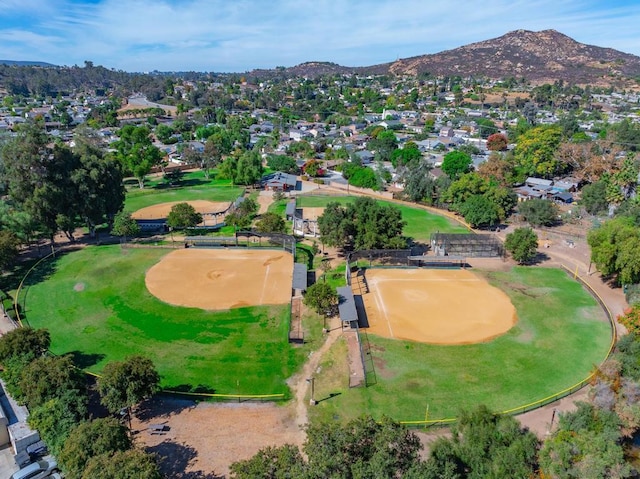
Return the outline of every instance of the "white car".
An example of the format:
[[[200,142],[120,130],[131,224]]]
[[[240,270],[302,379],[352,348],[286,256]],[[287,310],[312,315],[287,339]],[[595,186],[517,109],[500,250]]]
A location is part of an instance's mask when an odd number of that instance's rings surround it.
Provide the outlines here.
[[[13,474],[9,479],[43,479],[48,478],[59,469],[56,461],[52,456],[47,456],[40,460],[26,466]]]

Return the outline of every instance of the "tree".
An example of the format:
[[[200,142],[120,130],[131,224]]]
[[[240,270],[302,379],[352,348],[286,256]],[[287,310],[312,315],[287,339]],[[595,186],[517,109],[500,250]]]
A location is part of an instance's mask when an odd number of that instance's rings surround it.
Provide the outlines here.
[[[132,406],[156,393],[159,389],[160,377],[152,361],[141,356],[132,356],[121,362],[116,361],[106,364],[102,376],[98,378],[97,385],[102,404],[106,406],[109,411],[113,413]]]
[[[231,476],[234,479],[287,479],[297,477],[304,477],[305,463],[297,446],[286,444],[279,447],[268,447],[259,451],[252,457],[248,459],[235,462],[230,466]]]
[[[586,212],[593,215],[605,214],[608,210],[609,204],[607,200],[607,183],[604,179],[588,185],[584,186],[581,192],[580,205],[585,208]]]
[[[562,172],[564,166],[556,157],[556,152],[560,144],[562,137],[562,133],[560,127],[553,125],[548,126],[541,126],[530,129],[519,137],[515,148],[513,157],[515,166],[521,177],[523,179],[529,176],[541,176],[545,178],[550,178]]]
[[[492,226],[498,223],[500,219],[498,207],[485,195],[473,195],[457,207],[458,211],[472,227],[479,227]]]
[[[120,139],[112,145],[116,150],[116,156],[126,170],[132,174],[138,181],[140,188],[144,188],[144,178],[151,170],[155,166],[159,165],[163,157],[162,152],[156,147],[151,142],[149,129],[145,126],[141,126],[125,125],[118,133]]]
[[[104,454],[112,454],[118,451],[126,451],[132,448],[132,442],[126,428],[114,418],[100,418],[85,422],[79,424],[71,430],[58,457],[68,479],[81,479],[88,462],[94,457]]]
[[[412,164],[418,162],[422,158],[422,154],[418,147],[416,143],[412,141],[408,141],[402,149],[397,149],[393,151],[391,157],[391,161],[394,167]]]
[[[640,333],[640,304],[635,304],[626,310],[625,310],[623,315],[618,316],[617,320],[625,327],[628,333],[636,335],[637,338]]]
[[[308,458],[308,470],[312,472],[312,477],[323,478],[388,478],[403,477],[418,461],[418,451],[422,448],[417,436],[398,423],[385,416],[378,421],[369,416],[363,416],[343,424],[335,422],[311,424],[307,430],[307,439],[303,449]]]
[[[557,206],[549,200],[541,199],[533,199],[520,203],[518,206],[518,211],[525,221],[529,222],[530,225],[535,227],[540,226],[551,226],[557,222],[558,218],[558,213]]]
[[[117,451],[113,454],[105,453],[94,457],[89,460],[83,474],[80,479],[162,479],[155,456],[138,449],[131,449],[124,451]]]
[[[92,234],[96,234],[96,227],[105,222],[112,223],[114,216],[123,208],[125,195],[121,165],[115,160],[104,155],[103,151],[91,134],[85,130],[75,136],[76,144],[75,152],[79,157],[79,163],[72,175],[72,180],[77,192],[76,212],[85,222]]]
[[[490,135],[487,139],[487,149],[491,151],[505,151],[507,148],[508,142],[507,138],[504,134],[500,133],[495,133]]]
[[[262,214],[256,225],[256,231],[263,233],[269,233],[273,232],[278,233],[286,233],[286,224],[284,218],[277,214],[272,212],[267,212]]]
[[[311,177],[316,177],[323,176],[325,173],[321,163],[315,159],[310,159],[303,165],[302,169],[305,174]]]
[[[286,155],[269,155],[267,161],[267,165],[271,170],[278,171],[291,174],[298,174],[300,170],[294,158]]]
[[[472,164],[472,159],[468,154],[458,151],[451,151],[444,156],[441,168],[443,172],[447,174],[452,180],[458,179],[463,174],[469,172]]]
[[[126,237],[132,237],[136,236],[141,233],[140,227],[136,220],[132,218],[131,214],[123,211],[121,211],[115,216],[112,229],[111,234],[122,237],[126,243]]]
[[[624,284],[640,283],[640,231],[630,217],[619,217],[605,222],[597,228],[590,231],[587,236],[587,241],[591,249],[591,259],[603,276],[615,276],[618,282]]]
[[[49,400],[61,397],[68,393],[86,396],[87,382],[84,373],[75,366],[70,356],[41,356],[30,362],[22,371],[22,376],[19,383],[20,391],[19,399],[32,409],[44,404]]]
[[[28,419],[28,423],[31,428],[38,431],[41,437],[46,443],[52,454],[58,456],[72,428],[76,427],[78,423],[86,419],[88,412],[88,395],[84,394],[78,394],[77,391],[66,391],[62,396],[48,400],[43,404],[35,408],[31,409]]]
[[[173,205],[167,218],[167,224],[170,228],[181,229],[193,228],[198,224],[202,222],[202,215],[196,211],[192,205],[186,202],[184,202]]]
[[[382,206],[372,199],[367,197],[359,197],[353,202],[344,207],[334,202],[328,204],[323,214],[318,219],[318,224],[324,243],[331,246],[344,247],[351,247],[355,249],[398,249],[406,247],[406,239],[402,235],[402,230],[406,224],[402,219],[402,215],[399,209],[392,206]]]
[[[621,443],[620,420],[615,412],[597,408],[590,404],[582,402],[577,402],[578,409],[573,412],[561,413],[557,430],[553,433],[552,437],[546,440],[540,452],[540,465],[545,477],[564,478],[622,478],[633,477],[630,465],[625,462],[623,449]]]
[[[519,264],[524,264],[529,262],[536,256],[537,252],[538,238],[534,231],[531,228],[526,227],[522,228],[517,228],[511,233],[507,234],[505,242],[505,248]]]
[[[424,201],[430,205],[433,201],[437,190],[436,185],[436,181],[429,173],[433,166],[425,160],[417,164],[408,166],[403,173],[404,181],[404,193],[408,196],[411,201],[417,202]]]
[[[491,119],[487,118],[477,118],[475,121],[478,127],[479,133],[481,137],[487,139],[498,130],[495,123]]]
[[[20,243],[19,239],[12,231],[2,230],[0,233],[0,270],[7,270],[13,263],[18,253],[18,247]]]
[[[250,185],[258,183],[263,173],[264,169],[262,165],[262,160],[257,151],[245,151],[239,156],[234,177],[234,183],[241,185]]]
[[[24,327],[9,331],[0,337],[0,362],[6,369],[6,363],[11,360],[17,358],[25,358],[26,363],[44,355],[48,351],[50,344],[50,335],[48,330],[44,329],[35,329],[28,327]]]
[[[368,143],[368,148],[375,151],[375,158],[384,161],[390,161],[393,153],[398,148],[398,141],[394,132],[390,130],[381,129]]]
[[[310,286],[307,290],[304,297],[304,304],[313,309],[320,315],[326,315],[327,311],[331,310],[338,304],[338,296],[334,287],[325,282],[320,283],[316,283]]]
[[[517,420],[512,417],[493,413],[484,406],[479,406],[471,411],[462,411],[451,431],[452,438],[439,438],[431,445],[431,453],[425,465],[427,474],[417,477],[438,478],[526,478],[533,477],[536,469],[538,441],[533,433],[521,427]]]

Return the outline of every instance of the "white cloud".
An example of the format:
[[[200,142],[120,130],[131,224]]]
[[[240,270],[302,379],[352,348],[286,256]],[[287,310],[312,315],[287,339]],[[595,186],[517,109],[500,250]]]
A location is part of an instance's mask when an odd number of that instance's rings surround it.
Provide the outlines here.
[[[347,66],[356,66],[387,62],[396,58],[432,53],[499,36],[516,29],[539,30],[553,28],[582,42],[640,54],[640,44],[635,29],[640,20],[640,6],[615,7],[611,1],[605,6],[595,0],[486,0],[481,3],[471,0],[453,2],[414,0],[237,0],[156,0],[104,0],[85,4],[70,0],[1,0],[0,5],[0,26],[0,38],[11,42],[13,53],[30,52],[45,61],[61,64],[79,64],[88,59],[105,66],[131,70],[188,70],[241,71],[261,67],[288,66],[311,60],[333,61]],[[29,24],[17,25],[8,21],[31,12]]]

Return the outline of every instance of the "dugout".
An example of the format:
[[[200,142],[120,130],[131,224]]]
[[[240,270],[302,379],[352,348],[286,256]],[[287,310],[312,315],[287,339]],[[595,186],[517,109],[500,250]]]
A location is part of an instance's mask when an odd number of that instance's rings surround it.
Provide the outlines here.
[[[358,329],[358,317],[355,300],[351,286],[337,287],[337,291],[339,298],[339,302],[338,306],[339,314],[343,329]]]
[[[408,259],[410,265],[414,266],[432,268],[465,268],[467,264],[467,259],[465,256],[451,255],[444,256],[426,255],[417,255],[415,256],[409,256]]]
[[[494,234],[462,234],[440,233],[435,233],[431,235],[430,242],[431,248],[436,256],[453,256],[476,257],[504,257],[504,250],[502,242]]]

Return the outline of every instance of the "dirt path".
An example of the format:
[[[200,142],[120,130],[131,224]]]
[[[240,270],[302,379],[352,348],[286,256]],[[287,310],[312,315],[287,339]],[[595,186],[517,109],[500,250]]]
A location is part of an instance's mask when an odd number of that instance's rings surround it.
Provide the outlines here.
[[[308,416],[306,396],[309,389],[310,385],[307,379],[313,377],[318,368],[320,360],[342,334],[341,327],[334,325],[340,322],[333,318],[329,323],[331,328],[325,336],[325,341],[319,349],[311,353],[308,360],[299,373],[291,377],[287,382],[293,393],[295,400],[296,423],[302,428],[308,424]],[[304,442],[305,436],[303,431],[303,436],[300,445]]]
[[[259,205],[258,215],[260,215],[267,212],[270,205],[274,202],[273,197],[273,193],[270,191],[261,191],[257,198],[257,201]]]

